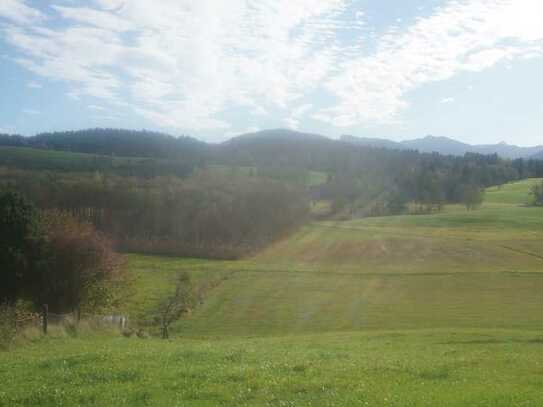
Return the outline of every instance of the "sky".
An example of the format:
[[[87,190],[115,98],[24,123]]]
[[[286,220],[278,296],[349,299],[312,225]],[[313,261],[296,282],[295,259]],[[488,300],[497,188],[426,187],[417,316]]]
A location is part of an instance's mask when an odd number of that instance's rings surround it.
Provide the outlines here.
[[[285,128],[337,137],[343,134],[403,140],[431,135],[448,137],[474,144],[505,142],[525,146],[543,144],[543,0],[108,0],[0,0],[0,132],[30,135],[45,131],[103,127],[157,130],[175,135],[189,135],[214,143],[242,133],[271,128]]]

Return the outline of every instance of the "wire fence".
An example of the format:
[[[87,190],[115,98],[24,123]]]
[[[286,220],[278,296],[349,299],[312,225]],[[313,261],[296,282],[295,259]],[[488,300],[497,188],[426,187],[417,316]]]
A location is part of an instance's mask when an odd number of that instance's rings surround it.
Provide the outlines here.
[[[59,314],[50,312],[44,307],[44,310],[40,313],[26,313],[16,315],[15,322],[16,328],[19,329],[30,327],[40,327],[46,334],[48,325],[63,326],[70,326],[77,325],[81,319],[100,326],[117,327],[120,329],[124,329],[128,328],[129,322],[128,316],[122,315],[109,315],[87,314],[81,316],[80,319],[76,312],[72,313]]]
[[[18,329],[24,328],[30,326],[40,326],[42,318],[40,314],[36,313],[26,313],[24,314],[16,314],[15,317],[15,327]]]

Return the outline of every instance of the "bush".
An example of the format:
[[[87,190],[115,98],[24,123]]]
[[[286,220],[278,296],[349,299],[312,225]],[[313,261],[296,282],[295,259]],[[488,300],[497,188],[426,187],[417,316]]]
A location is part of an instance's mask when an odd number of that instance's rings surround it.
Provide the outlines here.
[[[463,188],[462,199],[463,203],[468,211],[479,208],[482,204],[484,200],[484,189],[476,185],[468,185]]]
[[[126,329],[122,329],[121,332],[122,336],[127,337],[125,338],[129,338],[131,337],[135,334],[134,330],[129,328],[124,328]]]
[[[100,283],[114,275],[118,269],[119,261],[112,248],[110,241],[95,230],[92,225],[79,222],[68,214],[57,211],[50,211],[40,214],[40,235],[36,242],[32,255],[35,261],[30,271],[26,273],[24,280],[27,293],[36,306],[47,303],[52,312],[61,313],[79,310],[83,302],[91,297],[96,308],[101,302],[107,301],[107,291],[95,290]]]
[[[543,204],[543,181],[542,183],[538,185],[534,185],[531,189],[531,193],[530,194],[532,197],[532,204],[536,206],[542,206]]]

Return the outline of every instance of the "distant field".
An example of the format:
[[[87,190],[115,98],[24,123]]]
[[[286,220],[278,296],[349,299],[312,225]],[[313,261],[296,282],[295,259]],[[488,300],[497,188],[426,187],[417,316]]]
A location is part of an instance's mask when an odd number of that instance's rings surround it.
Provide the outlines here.
[[[487,203],[510,204],[526,204],[528,200],[527,190],[532,186],[542,181],[539,179],[529,179],[518,182],[510,183],[500,187],[496,187],[488,188],[487,190],[485,199]]]
[[[189,271],[197,283],[206,286],[204,302],[189,316],[174,327],[177,338],[171,341],[101,336],[38,339],[9,353],[0,353],[0,406],[63,405],[296,406],[543,406],[543,208],[526,207],[530,185],[540,180],[529,180],[489,189],[482,209],[468,212],[460,206],[449,206],[440,214],[371,218],[342,222],[315,222],[253,257],[239,261],[214,261],[133,255],[128,255],[128,266],[134,279],[123,311],[136,320],[148,314],[160,296],[172,289],[169,283],[180,270]]]

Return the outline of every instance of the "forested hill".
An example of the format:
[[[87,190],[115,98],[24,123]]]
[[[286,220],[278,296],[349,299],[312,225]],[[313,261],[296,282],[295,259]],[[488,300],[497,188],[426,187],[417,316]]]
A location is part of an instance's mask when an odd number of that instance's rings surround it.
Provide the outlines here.
[[[88,129],[86,130],[46,133],[42,133],[32,137],[0,135],[0,145],[22,146],[101,155],[112,155],[130,157],[168,158],[193,159],[197,161],[208,154],[209,144],[187,136],[177,137],[161,133],[142,130],[138,131],[118,129]]]
[[[338,141],[321,135],[282,129],[265,130],[235,137],[220,144],[209,144],[191,137],[183,136],[177,138],[167,134],[145,130],[99,129],[45,133],[30,137],[15,135],[0,134],[0,146],[22,146],[112,156],[189,159],[199,163],[204,160],[246,162],[250,160],[270,161],[270,157],[264,155],[276,152],[307,161],[308,155],[321,154],[323,149],[333,151],[345,149],[345,145],[367,148],[385,148],[395,150],[414,150],[423,153],[434,153],[462,156],[468,153],[476,153],[486,155],[496,154],[503,158],[543,159],[543,146],[527,147],[520,147],[503,143],[488,145],[471,145],[444,137],[429,136],[422,138],[400,142],[377,138],[364,138],[345,135]],[[286,159],[276,156],[272,159]],[[305,154],[299,150],[306,150]],[[293,164],[291,158],[289,164]]]
[[[242,135],[231,139],[219,145],[215,146],[213,158],[216,162],[229,165],[264,166],[287,166],[304,168],[321,171],[331,170],[329,163],[339,154],[344,157],[351,151],[358,153],[369,150],[365,148],[354,148],[344,143],[327,138],[323,136],[286,130],[276,129]]]
[[[305,171],[316,171],[327,174],[330,189],[334,183],[344,185],[339,189],[364,191],[371,196],[377,196],[381,191],[415,183],[414,179],[423,178],[427,184],[439,184],[444,189],[445,185],[472,184],[482,186],[495,185],[511,180],[533,176],[541,176],[543,162],[519,159],[512,161],[500,159],[497,154],[489,155],[467,153],[463,156],[447,156],[434,153],[421,153],[415,150],[400,150],[377,145],[372,146],[358,145],[339,140],[333,140],[323,136],[280,129],[262,131],[233,138],[220,144],[210,144],[188,137],[177,138],[161,133],[113,129],[92,129],[70,132],[44,133],[29,137],[0,135],[0,146],[17,146],[95,154],[99,156],[140,157],[156,160],[157,164],[164,159],[182,164],[189,174],[193,168],[214,165],[234,167],[250,167],[272,175],[284,170]],[[156,172],[156,175],[168,175],[168,166]],[[444,200],[450,200],[454,192],[445,193]],[[407,195],[418,194],[414,185]],[[9,166],[17,166],[13,160],[9,160]],[[346,195],[359,194],[352,191]]]
[[[0,136],[0,187],[14,188],[42,209],[62,209],[90,221],[100,230],[115,238],[120,246],[129,250],[197,255],[207,257],[235,257],[263,246],[287,233],[306,219],[311,204],[323,203],[330,209],[326,215],[340,219],[347,217],[379,216],[404,213],[412,208],[425,213],[439,210],[447,203],[464,203],[469,209],[481,202],[482,188],[528,177],[543,177],[543,160],[504,160],[496,155],[467,154],[460,156],[420,153],[416,151],[359,146],[315,135],[281,130],[273,130],[240,136],[220,144],[208,144],[186,137],[177,139],[168,135],[139,131],[97,129],[76,132],[43,134],[34,137]]]
[[[430,205],[461,201],[466,191],[528,177],[543,176],[543,161],[518,159],[513,161],[500,158],[497,154],[487,155],[468,153],[462,156],[421,153],[413,149],[402,150],[376,146],[355,145],[341,140],[333,140],[322,136],[279,129],[262,131],[236,137],[220,144],[208,144],[189,137],[176,138],[165,134],[142,131],[95,129],[80,131],[42,134],[32,137],[0,136],[0,144],[96,154],[100,156],[147,157],[158,165],[163,160],[167,159],[183,165],[185,175],[190,175],[195,169],[216,166],[235,168],[245,168],[253,174],[282,181],[293,181],[307,185],[312,172],[317,172],[327,180],[318,187],[314,185],[311,192],[315,198],[331,200],[338,209],[347,205],[362,207],[370,205],[401,206],[409,200]],[[156,175],[173,175],[166,165],[155,171],[144,171]],[[0,161],[9,162],[9,166],[18,166],[14,160]],[[23,164],[19,168],[28,169]]]

